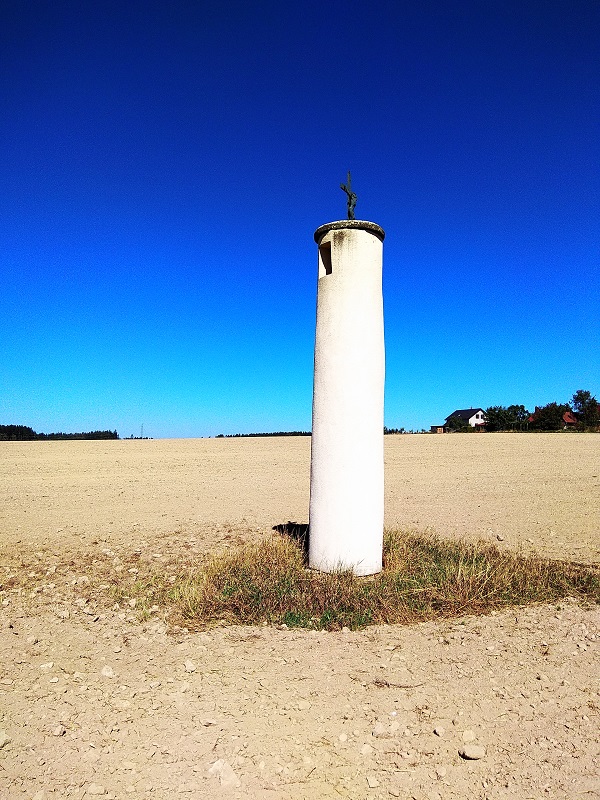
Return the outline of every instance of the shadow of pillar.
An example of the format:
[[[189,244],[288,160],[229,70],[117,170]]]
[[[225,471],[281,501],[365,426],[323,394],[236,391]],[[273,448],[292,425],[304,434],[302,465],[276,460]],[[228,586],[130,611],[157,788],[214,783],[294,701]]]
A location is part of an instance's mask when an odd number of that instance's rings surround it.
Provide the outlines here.
[[[308,564],[309,540],[309,525],[307,524],[290,521],[286,523],[275,525],[272,529],[283,535],[288,537],[298,544],[301,548],[304,562]]]

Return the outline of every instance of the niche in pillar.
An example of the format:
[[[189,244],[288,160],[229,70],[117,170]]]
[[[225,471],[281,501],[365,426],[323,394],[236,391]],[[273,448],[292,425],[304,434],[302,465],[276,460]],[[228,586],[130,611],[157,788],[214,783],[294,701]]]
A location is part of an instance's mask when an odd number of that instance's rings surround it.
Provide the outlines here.
[[[332,273],[332,263],[331,242],[325,242],[319,246],[319,278]]]

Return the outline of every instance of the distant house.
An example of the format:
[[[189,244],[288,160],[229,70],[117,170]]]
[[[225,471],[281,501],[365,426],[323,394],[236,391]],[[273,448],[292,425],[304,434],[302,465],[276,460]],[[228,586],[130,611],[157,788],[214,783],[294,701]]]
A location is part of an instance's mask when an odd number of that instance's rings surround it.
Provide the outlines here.
[[[445,427],[447,427],[450,419],[457,418],[472,427],[476,428],[485,425],[485,411],[481,408],[471,408],[467,409],[457,409],[445,419]]]
[[[477,429],[483,432],[485,425],[485,411],[481,408],[471,408],[467,409],[458,409],[448,416],[443,424],[430,425],[430,433],[442,434],[450,430],[454,427],[449,423],[452,418],[459,418],[464,424],[464,426],[469,426]]]
[[[570,429],[575,428],[578,424],[578,420],[570,410],[566,410],[562,415],[562,419],[564,427],[564,429]],[[536,406],[534,412],[528,419],[528,424],[536,421],[537,416],[542,409]]]
[[[572,412],[566,411],[563,415],[563,421],[565,425],[565,428],[569,428],[574,427],[578,425],[578,421],[575,417]]]

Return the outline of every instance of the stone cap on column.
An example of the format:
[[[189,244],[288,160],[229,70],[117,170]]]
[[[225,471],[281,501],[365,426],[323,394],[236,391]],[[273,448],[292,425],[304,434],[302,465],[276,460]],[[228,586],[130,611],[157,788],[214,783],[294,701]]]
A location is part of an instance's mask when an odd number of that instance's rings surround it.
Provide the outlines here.
[[[322,225],[315,231],[314,238],[316,243],[319,244],[325,235],[332,230],[349,229],[356,229],[368,231],[376,236],[383,242],[385,235],[384,230],[377,224],[369,221],[357,220],[350,220],[349,219],[332,222]]]

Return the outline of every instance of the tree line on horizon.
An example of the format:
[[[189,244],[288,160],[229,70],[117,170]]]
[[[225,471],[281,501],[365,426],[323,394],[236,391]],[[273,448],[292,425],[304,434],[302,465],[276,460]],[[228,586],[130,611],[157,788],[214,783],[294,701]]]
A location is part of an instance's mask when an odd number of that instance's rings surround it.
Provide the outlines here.
[[[118,431],[103,430],[75,433],[66,433],[62,432],[52,433],[38,433],[28,426],[22,425],[0,425],[0,441],[27,441],[50,440],[96,440],[119,439]]]
[[[535,408],[533,412],[528,411],[524,405],[492,406],[484,410],[484,429],[490,432],[513,431],[557,431],[568,427],[581,431],[597,431],[600,426],[600,403],[588,390],[577,390],[568,404],[553,402]],[[453,431],[474,430],[465,421],[457,417],[450,417],[447,422],[447,427]],[[568,426],[565,421],[565,413],[574,420]]]
[[[260,437],[272,437],[295,436],[311,436],[311,431],[280,431],[278,432],[241,433],[231,434],[219,434],[214,437],[217,438],[237,438]]]
[[[540,407],[536,406],[534,413],[527,410],[524,405],[491,406],[484,410],[484,429],[490,432],[513,431],[557,431],[568,427],[581,431],[600,431],[600,402],[587,390],[578,390],[574,394],[570,402],[565,404],[552,402]],[[106,430],[72,433],[37,433],[33,428],[23,425],[0,425],[0,441],[71,440],[116,440],[120,438],[117,431]],[[275,437],[284,436],[311,436],[311,431],[278,431],[270,432],[219,434],[214,438]],[[460,417],[448,417],[445,427],[456,432],[476,430]],[[384,427],[384,434],[397,434],[406,433],[405,428],[392,428]],[[565,422],[565,414],[569,414],[573,421],[567,426]]]

